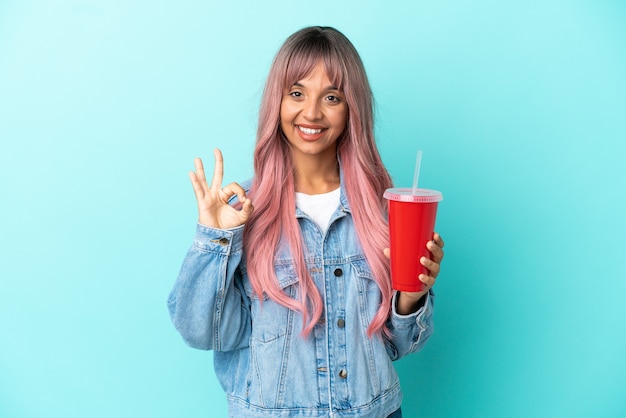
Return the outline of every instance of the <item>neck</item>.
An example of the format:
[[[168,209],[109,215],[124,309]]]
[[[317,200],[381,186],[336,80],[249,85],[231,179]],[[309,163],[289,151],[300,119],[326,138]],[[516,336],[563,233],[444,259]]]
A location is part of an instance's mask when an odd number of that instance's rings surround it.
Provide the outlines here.
[[[318,194],[327,193],[338,188],[340,184],[339,165],[336,154],[332,154],[332,158],[327,158],[323,159],[318,156],[299,156],[299,159],[294,156],[295,178],[295,191],[308,194]]]

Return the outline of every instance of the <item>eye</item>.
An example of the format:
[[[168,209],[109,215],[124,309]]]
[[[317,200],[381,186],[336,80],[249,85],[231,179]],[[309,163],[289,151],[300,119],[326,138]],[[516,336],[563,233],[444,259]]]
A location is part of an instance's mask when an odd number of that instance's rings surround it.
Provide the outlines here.
[[[293,91],[289,93],[289,95],[295,98],[299,98],[302,97],[302,93],[299,91]]]
[[[326,100],[331,102],[334,103],[339,103],[341,100],[342,99],[338,96],[334,95],[330,95],[326,97]]]

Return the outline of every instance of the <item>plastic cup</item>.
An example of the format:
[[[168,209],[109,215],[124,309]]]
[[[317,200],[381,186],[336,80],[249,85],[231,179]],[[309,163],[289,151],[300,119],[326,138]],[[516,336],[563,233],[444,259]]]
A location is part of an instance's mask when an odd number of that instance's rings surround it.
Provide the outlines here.
[[[420,258],[424,256],[430,259],[431,255],[426,246],[427,242],[433,239],[438,202],[444,199],[441,192],[427,189],[392,188],[385,191],[384,198],[388,199],[389,209],[389,222],[391,261],[391,274],[392,286],[395,290],[413,292],[423,291],[424,285],[418,278],[420,274],[429,274],[428,270],[420,264]]]

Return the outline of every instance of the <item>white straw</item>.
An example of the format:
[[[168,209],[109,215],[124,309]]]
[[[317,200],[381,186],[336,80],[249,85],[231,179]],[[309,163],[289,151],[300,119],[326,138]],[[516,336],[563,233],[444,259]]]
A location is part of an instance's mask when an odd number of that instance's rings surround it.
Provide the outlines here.
[[[413,183],[412,194],[415,195],[417,194],[417,189],[421,163],[422,154],[422,150],[418,150],[417,152],[416,163],[415,167]]]

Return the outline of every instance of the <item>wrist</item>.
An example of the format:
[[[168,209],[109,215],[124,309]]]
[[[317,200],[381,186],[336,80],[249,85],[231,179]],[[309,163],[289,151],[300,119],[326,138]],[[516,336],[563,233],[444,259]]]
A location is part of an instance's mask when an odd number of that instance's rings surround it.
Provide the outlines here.
[[[422,292],[398,292],[396,299],[396,312],[401,315],[408,315],[413,313],[420,309],[425,304],[426,296],[429,291],[424,291]]]

